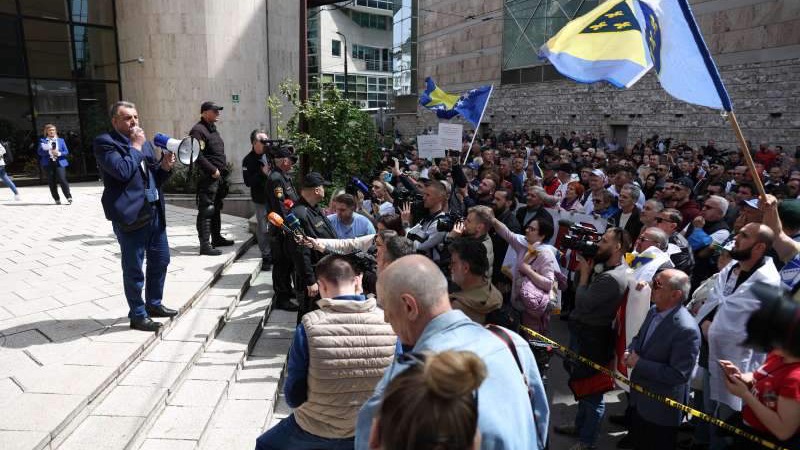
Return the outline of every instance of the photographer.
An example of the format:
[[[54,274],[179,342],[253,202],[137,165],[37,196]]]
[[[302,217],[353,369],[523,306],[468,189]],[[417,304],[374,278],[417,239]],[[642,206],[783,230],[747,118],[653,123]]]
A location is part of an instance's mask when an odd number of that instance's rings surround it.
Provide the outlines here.
[[[470,208],[464,221],[454,224],[452,231],[448,233],[447,239],[451,240],[456,239],[461,237],[474,239],[482,244],[485,248],[485,252],[490,262],[494,261],[493,243],[487,232],[491,229],[494,216],[492,211],[489,207],[480,205]],[[491,264],[486,270],[485,277],[490,280],[492,273]]]
[[[429,257],[438,264],[447,264],[447,258],[445,245],[446,231],[438,231],[437,226],[440,219],[447,215],[444,211],[447,200],[447,193],[446,188],[442,182],[433,180],[428,183],[423,191],[423,204],[428,216],[406,231],[407,237],[415,242],[415,248],[417,252]],[[411,217],[411,210],[410,206],[401,212],[403,223],[410,223]]]
[[[628,283],[628,268],[622,262],[623,255],[630,249],[630,239],[622,229],[610,226],[597,244],[597,254],[588,260],[581,255],[578,259],[578,283],[574,309],[570,315],[570,349],[579,354],[600,364],[608,364],[613,358],[615,335],[612,325]],[[554,428],[557,433],[578,437],[581,444],[588,449],[594,446],[604,413],[603,391],[597,392],[590,389],[585,392],[575,392],[576,397],[580,397],[578,403],[578,411],[574,423],[561,425]],[[580,363],[569,364],[570,384],[576,386],[599,373],[593,369]]]
[[[262,259],[262,271],[271,271],[272,263],[268,233],[267,210],[267,183],[270,170],[270,164],[265,153],[267,149],[266,144],[268,137],[265,131],[257,129],[252,131],[250,136],[251,150],[242,161],[242,171],[244,184],[250,188],[251,199],[254,207],[257,224],[256,236]]]

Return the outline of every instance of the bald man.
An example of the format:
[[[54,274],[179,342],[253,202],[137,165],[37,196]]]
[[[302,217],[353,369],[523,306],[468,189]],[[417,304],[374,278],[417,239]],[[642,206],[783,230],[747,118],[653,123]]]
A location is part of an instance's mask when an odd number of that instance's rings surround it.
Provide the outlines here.
[[[462,312],[451,308],[447,288],[447,281],[437,266],[429,259],[419,255],[410,255],[401,258],[389,265],[380,275],[377,285],[378,297],[382,301],[385,320],[389,323],[405,347],[413,347],[411,352],[439,352],[447,350],[465,350],[475,352],[486,364],[489,375],[478,390],[479,425],[483,448],[524,449],[543,449],[547,439],[549,412],[546,395],[534,357],[526,342],[516,334],[504,329],[497,330],[509,339],[509,344],[492,332],[471,320]],[[370,430],[385,389],[390,381],[408,367],[408,363],[395,360],[385,372],[372,397],[361,407],[356,426],[356,450],[368,450]],[[513,344],[523,369],[530,391],[519,375],[520,370],[508,346]]]

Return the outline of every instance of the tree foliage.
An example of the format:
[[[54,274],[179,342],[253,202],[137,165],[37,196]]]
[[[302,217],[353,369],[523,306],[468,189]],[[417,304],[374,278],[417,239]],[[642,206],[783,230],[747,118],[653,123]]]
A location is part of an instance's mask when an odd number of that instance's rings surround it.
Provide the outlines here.
[[[277,133],[279,138],[289,140],[294,146],[298,155],[308,155],[310,170],[319,172],[333,181],[335,186],[342,187],[349,181],[351,176],[370,173],[377,165],[380,160],[375,123],[371,117],[344,98],[343,94],[333,87],[323,87],[322,92],[315,94],[306,102],[301,102],[299,98],[299,85],[288,80],[280,84],[280,91],[285,100],[294,107],[295,113],[283,125],[279,109],[283,105],[282,101],[271,96],[267,104],[278,121]],[[300,132],[300,116],[305,118],[307,125],[307,132]]]

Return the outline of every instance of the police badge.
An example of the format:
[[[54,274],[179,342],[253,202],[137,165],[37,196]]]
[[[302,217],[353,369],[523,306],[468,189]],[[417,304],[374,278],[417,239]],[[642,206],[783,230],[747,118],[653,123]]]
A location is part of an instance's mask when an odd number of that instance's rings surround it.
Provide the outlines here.
[[[281,187],[277,187],[274,189],[274,193],[277,199],[282,199],[284,195],[283,188]]]

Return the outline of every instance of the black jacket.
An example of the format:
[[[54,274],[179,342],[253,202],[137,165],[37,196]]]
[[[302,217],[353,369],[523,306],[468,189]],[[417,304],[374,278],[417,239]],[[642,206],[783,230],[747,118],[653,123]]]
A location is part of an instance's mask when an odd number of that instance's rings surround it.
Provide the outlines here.
[[[528,207],[523,207],[516,210],[516,215],[517,221],[521,227],[525,227],[527,224],[525,221],[525,216],[527,215]],[[544,206],[541,206],[531,220],[534,218],[538,218],[542,217],[550,220],[551,224],[553,221],[552,215],[546,210]]]
[[[306,236],[315,238],[336,239],[337,236],[333,227],[327,218],[319,208],[315,206],[311,206],[302,196],[299,201],[295,203],[291,211],[298,220],[303,231]],[[288,239],[298,281],[300,287],[313,285],[316,281],[314,270],[314,265],[321,259],[322,255],[302,245],[298,245],[294,240]]]
[[[643,226],[642,222],[640,220],[640,211],[638,207],[635,207],[630,216],[626,225],[623,229],[628,233],[630,237],[632,242],[635,242],[639,235]],[[621,210],[611,217],[614,224],[619,225],[621,220],[622,211]]]
[[[218,169],[222,174],[226,169],[226,159],[224,151],[224,142],[221,137],[214,124],[210,124],[201,119],[198,123],[193,126],[189,134],[200,141],[201,149],[197,162],[201,170],[207,175],[211,175]]]
[[[262,155],[257,154],[252,150],[242,159],[242,166],[243,180],[246,186],[250,187],[251,195],[251,199],[256,203],[263,204],[267,203],[267,183],[269,179],[262,169],[267,164],[264,160]]]
[[[288,199],[295,203],[299,201],[300,197],[293,185],[291,178],[277,167],[271,171],[266,183],[266,202],[267,210],[271,212],[275,212],[284,218],[289,209],[285,206],[284,201]],[[271,226],[271,230],[278,230]]]

